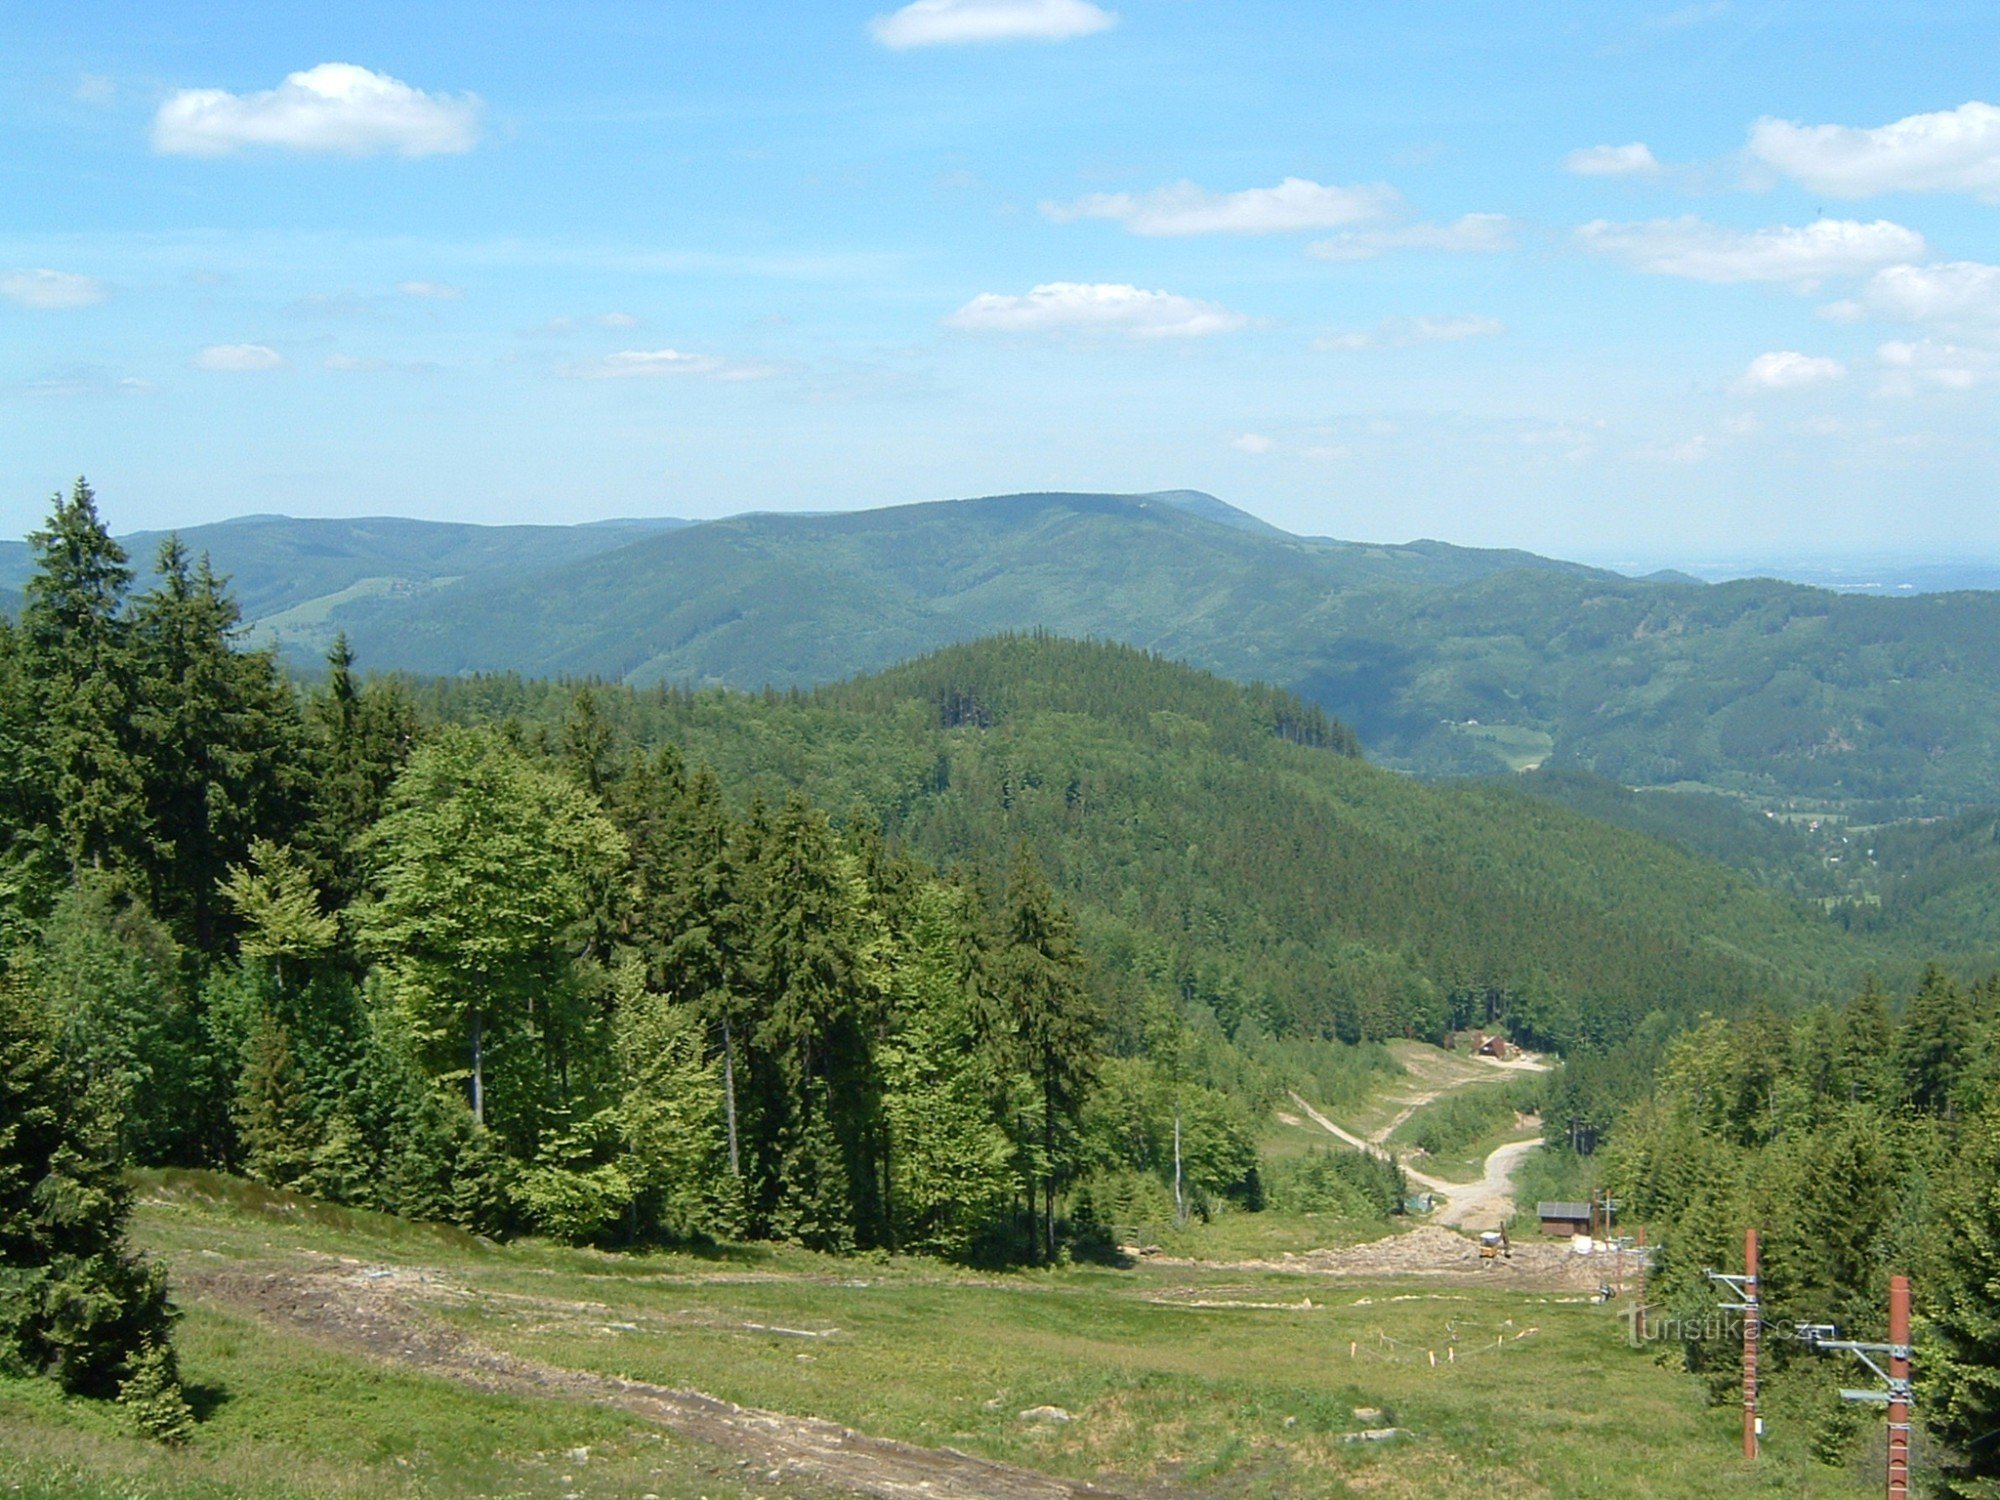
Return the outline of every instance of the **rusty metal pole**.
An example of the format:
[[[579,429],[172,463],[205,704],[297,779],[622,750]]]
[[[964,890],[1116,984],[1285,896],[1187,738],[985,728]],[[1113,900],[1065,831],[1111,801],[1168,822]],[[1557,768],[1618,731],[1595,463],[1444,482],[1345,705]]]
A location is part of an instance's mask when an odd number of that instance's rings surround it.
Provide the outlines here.
[[[1890,1284],[1890,1394],[1887,1419],[1887,1494],[1890,1500],[1907,1500],[1909,1493],[1911,1430],[1909,1401],[1911,1309],[1909,1278],[1905,1275],[1893,1275]]]
[[[1757,1385],[1760,1326],[1758,1231],[1750,1227],[1745,1234],[1744,1330],[1743,1344],[1744,1457],[1755,1461],[1759,1455],[1760,1440]]]

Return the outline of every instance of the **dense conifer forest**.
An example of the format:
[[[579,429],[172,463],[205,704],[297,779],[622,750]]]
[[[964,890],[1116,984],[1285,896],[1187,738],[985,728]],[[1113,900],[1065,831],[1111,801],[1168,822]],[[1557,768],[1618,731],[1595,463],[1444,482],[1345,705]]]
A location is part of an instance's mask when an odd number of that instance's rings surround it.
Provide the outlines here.
[[[1829,1463],[1856,1455],[1869,1424],[1839,1394],[1823,1359],[1789,1333],[1800,1323],[1836,1325],[1846,1339],[1887,1339],[1885,1286],[1892,1270],[1912,1274],[1920,1322],[1918,1406],[1941,1449],[1945,1493],[1989,1496],[2000,1477],[2000,1305],[1994,1298],[2000,1237],[2000,974],[1968,987],[1933,967],[1899,1004],[1873,983],[1841,1006],[1816,1006],[1787,1018],[1768,1012],[1735,1020],[1709,1018],[1667,1043],[1649,1095],[1626,1110],[1605,1152],[1604,1174],[1630,1222],[1654,1225],[1662,1248],[1652,1298],[1669,1349],[1707,1378],[1718,1400],[1740,1397],[1740,1324],[1719,1338],[1709,1268],[1742,1269],[1742,1230],[1762,1225],[1764,1319],[1775,1331],[1764,1373],[1766,1407],[1780,1419],[1810,1425],[1816,1447]]]
[[[169,537],[142,579],[79,482],[32,540],[35,564],[16,623],[0,625],[0,1063],[0,1237],[6,1358],[99,1394],[121,1390],[164,1438],[184,1430],[164,1283],[122,1243],[125,1165],[205,1166],[402,1217],[607,1246],[751,1238],[1027,1265],[1110,1252],[1121,1223],[1282,1205],[1389,1217],[1405,1200],[1394,1162],[1358,1152],[1260,1166],[1260,1124],[1290,1087],[1337,1102],[1392,1067],[1379,1043],[1493,1025],[1567,1060],[1534,1094],[1557,1151],[1579,1120],[1607,1147],[1594,1169],[1664,1235],[1663,1298],[1689,1307],[1746,1216],[1787,1225],[1771,1295],[1786,1314],[1864,1327],[1885,1265],[1924,1266],[1940,1426],[1969,1475],[1983,1472],[1995,1338],[1988,1303],[2000,992],[1971,944],[1924,968],[1924,930],[1839,919],[1683,850],[1507,786],[1430,787],[1368,766],[1350,730],[1281,690],[1228,683],[1133,649],[1025,635],[975,642],[813,693],[747,695],[491,676],[432,682],[363,673],[342,640],[309,686],[244,644],[226,581]],[[1814,1406],[1832,1452],[1852,1425]],[[1713,1345],[1688,1346],[1693,1367],[1722,1371]]]

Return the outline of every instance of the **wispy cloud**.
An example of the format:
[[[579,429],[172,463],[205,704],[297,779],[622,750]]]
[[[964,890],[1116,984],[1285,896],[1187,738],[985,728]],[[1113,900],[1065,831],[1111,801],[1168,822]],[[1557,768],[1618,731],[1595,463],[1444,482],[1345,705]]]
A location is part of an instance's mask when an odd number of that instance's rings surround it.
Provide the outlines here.
[[[389,76],[347,63],[326,63],[289,75],[277,89],[239,95],[220,89],[181,90],[159,107],[152,130],[153,147],[158,153],[218,157],[251,147],[360,156],[390,153],[411,157],[468,152],[477,144],[481,103],[474,95],[429,94]]]
[[[198,352],[193,363],[197,368],[209,371],[238,373],[270,371],[285,365],[284,357],[269,346],[261,344],[209,345]]]
[[[1563,163],[1565,170],[1575,175],[1598,177],[1657,177],[1664,169],[1645,143],[1636,142],[1620,146],[1602,145],[1574,150],[1566,155]]]
[[[1925,325],[1959,334],[1974,333],[1986,337],[2000,336],[2000,265],[1961,261],[1918,265],[1896,265],[1879,270],[1869,279],[1858,297],[1830,304],[1820,312],[1834,321],[1851,322],[1871,315],[1898,322]]]
[[[1515,222],[1505,215],[1493,213],[1471,213],[1445,224],[1425,222],[1370,230],[1354,231],[1312,243],[1306,249],[1314,258],[1338,262],[1358,262],[1401,250],[1463,254],[1498,253],[1516,248]]]
[[[1117,15],[1085,0],[917,0],[894,12],[874,18],[868,29],[881,45],[897,50],[928,46],[1028,40],[1060,41],[1102,32],[1116,24]]]
[[[1187,180],[1141,193],[1093,194],[1068,205],[1044,201],[1040,211],[1059,223],[1088,218],[1115,221],[1141,236],[1174,237],[1214,234],[1263,235],[1335,228],[1379,219],[1401,205],[1400,194],[1385,184],[1345,187],[1289,177],[1272,187],[1216,193]]]
[[[1876,352],[1884,371],[1881,394],[1896,397],[1912,396],[1924,389],[1952,392],[1968,390],[2000,375],[2000,355],[1989,349],[1977,349],[1934,339],[1884,342]]]
[[[1248,318],[1219,304],[1162,291],[1143,290],[1132,285],[1058,282],[1036,286],[1024,295],[985,293],[972,299],[945,320],[947,325],[964,331],[1039,334],[1076,333],[1114,334],[1143,339],[1204,337],[1234,331],[1248,325]]]
[[[463,289],[453,284],[431,280],[406,280],[397,283],[397,291],[408,297],[436,300],[459,300],[463,295]]]
[[[336,352],[325,357],[321,366],[331,372],[364,374],[387,373],[408,373],[427,374],[434,373],[440,368],[434,361],[399,361],[370,356],[357,356]]]
[[[1988,202],[2000,202],[2000,107],[1973,100],[1953,110],[1913,115],[1876,128],[1800,124],[1772,118],[1758,120],[1749,136],[1750,155],[1814,191],[1836,197],[1856,198],[1891,192],[1966,192]]]
[[[71,363],[50,369],[18,387],[29,394],[42,397],[127,396],[150,395],[158,389],[153,381],[133,376],[119,376],[99,365]]]
[[[1272,451],[1275,446],[1274,440],[1266,435],[1253,432],[1245,432],[1232,438],[1229,445],[1237,451],[1254,456],[1262,456]]]
[[[41,311],[70,310],[100,304],[107,299],[110,290],[100,281],[86,275],[41,268],[18,270],[0,273],[0,295],[20,306]]]
[[[1591,222],[1577,230],[1577,240],[1586,251],[1621,261],[1639,271],[1718,283],[1776,282],[1809,286],[1830,277],[1865,274],[1887,264],[1919,258],[1927,248],[1920,233],[1882,219],[1871,223],[1822,219],[1802,227],[1781,226],[1747,231],[1716,225],[1689,215],[1640,223]]]
[[[1423,344],[1460,342],[1476,338],[1494,336],[1507,332],[1505,323],[1494,317],[1471,314],[1454,316],[1431,316],[1386,318],[1371,329],[1349,331],[1322,337],[1314,341],[1312,348],[1321,352],[1359,352],[1372,350],[1405,348]]]
[[[559,375],[583,379],[668,379],[696,377],[722,381],[744,381],[764,378],[776,372],[773,366],[733,362],[718,356],[668,349],[622,351],[596,359],[569,362],[557,367]]]
[[[1847,373],[1846,365],[1834,358],[1807,355],[1796,351],[1775,351],[1762,354],[1753,359],[1731,387],[1736,393],[1746,395],[1774,392],[1787,392],[1823,386],[1843,379]]]

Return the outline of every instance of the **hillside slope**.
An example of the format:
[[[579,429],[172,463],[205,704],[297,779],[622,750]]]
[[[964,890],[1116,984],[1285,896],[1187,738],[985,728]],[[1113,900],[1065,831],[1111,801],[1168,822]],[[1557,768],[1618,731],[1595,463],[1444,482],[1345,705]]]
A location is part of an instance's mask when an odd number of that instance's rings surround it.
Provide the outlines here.
[[[1844,930],[1720,866],[1504,787],[1434,787],[1367,765],[1343,730],[1277,690],[1246,688],[1125,648],[1017,636],[951,648],[879,675],[801,696],[599,691],[600,712],[639,742],[671,741],[722,771],[728,784],[778,798],[795,785],[833,809],[860,805],[932,860],[1003,864],[1019,840],[1034,846],[1080,917],[1089,949],[1115,986],[1174,993],[1235,1031],[1247,1021],[1274,1032],[1381,1038],[1504,1013],[1523,1031],[1558,1044],[1629,1037],[1651,1016],[1740,1009],[1850,986],[1870,966],[1899,971],[1915,956]],[[445,717],[515,716],[530,731],[560,737],[573,695],[561,685],[497,678],[434,685],[425,695]]]
[[[1107,638],[1184,657],[1233,676],[1289,681],[1311,660],[1331,607],[1347,592],[1378,586],[1450,586],[1522,566],[1567,573],[1572,565],[1427,543],[1396,549],[1293,538],[1204,497],[1035,494],[908,506],[829,516],[751,515],[649,538],[607,553],[480,588],[454,587],[412,601],[356,601],[337,615],[363,653],[421,673],[504,670],[586,673],[638,683],[695,681],[745,687],[811,685],[883,667],[925,650],[1001,630],[1041,628],[1064,635]]]
[[[588,674],[621,680],[792,686],[832,681],[993,631],[1029,629],[1136,644],[1236,678],[1277,681],[1353,724],[1375,756],[1429,773],[1481,773],[1545,762],[1580,767],[1630,784],[1698,783],[1754,797],[1805,797],[1833,807],[1875,803],[1891,816],[2000,800],[2000,594],[1962,593],[1889,600],[1848,596],[1768,580],[1717,585],[1637,580],[1517,553],[1470,551],[1427,541],[1391,548],[1296,538],[1235,521],[1208,497],[1025,495],[820,517],[758,516],[691,527],[533,574],[402,598],[357,599],[331,615],[371,659],[427,673],[507,670]]]
[[[836,514],[753,514],[708,523],[486,528],[397,521],[298,522],[256,517],[187,533],[232,578],[255,632],[309,669],[343,629],[369,663],[429,675],[501,671],[754,688],[827,684],[997,631],[1036,629],[1138,645],[1235,678],[1278,682],[1353,724],[1377,760],[1427,774],[1489,774],[1542,764],[1585,770],[1631,785],[1689,785],[1888,818],[2000,803],[2000,594],[1971,592],[1874,599],[1765,580],[1706,585],[1666,576],[1640,580],[1518,552],[1472,550],[1429,541],[1383,546],[1290,536],[1208,495],[1176,490],[1152,495],[1030,494]],[[0,589],[25,571],[20,547],[0,557]],[[131,538],[142,559],[158,539]]]

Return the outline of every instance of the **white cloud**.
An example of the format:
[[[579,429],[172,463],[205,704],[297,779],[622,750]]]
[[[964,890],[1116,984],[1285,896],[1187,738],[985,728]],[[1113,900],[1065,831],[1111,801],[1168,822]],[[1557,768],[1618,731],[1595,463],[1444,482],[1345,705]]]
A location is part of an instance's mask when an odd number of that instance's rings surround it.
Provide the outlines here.
[[[21,306],[40,311],[74,309],[101,304],[110,293],[104,283],[85,275],[43,268],[17,270],[0,274],[0,295]]]
[[[879,44],[898,50],[926,46],[1025,40],[1060,41],[1105,31],[1117,23],[1117,15],[1085,0],[917,0],[890,14],[876,17],[868,28]]]
[[[1263,434],[1247,432],[1230,439],[1230,447],[1247,454],[1260,456],[1271,452],[1275,445],[1274,440]]]
[[[1574,150],[1567,154],[1563,163],[1565,170],[1575,175],[1603,177],[1632,176],[1659,176],[1663,168],[1646,144],[1635,142],[1621,146],[1602,145]]]
[[[1324,337],[1315,341],[1312,347],[1319,352],[1356,352],[1370,350],[1403,348],[1422,344],[1459,342],[1473,338],[1498,335],[1506,332],[1506,325],[1500,320],[1482,315],[1387,318],[1372,329],[1352,331]]]
[[[1505,215],[1493,213],[1469,213],[1447,224],[1419,223],[1390,228],[1350,232],[1308,245],[1308,254],[1323,260],[1346,262],[1367,260],[1397,249],[1452,253],[1492,253],[1512,250],[1516,244],[1514,222]]]
[[[1897,265],[1884,268],[1869,279],[1859,299],[1836,303],[1821,309],[1823,315],[1838,321],[1855,321],[1866,312],[1897,321],[1963,331],[2000,332],[2000,265],[1962,261],[1923,265]]]
[[[109,106],[117,100],[117,86],[114,80],[104,75],[81,74],[72,94],[77,102],[100,108]]]
[[[1617,259],[1639,271],[1719,283],[1772,282],[1811,285],[1827,277],[1864,274],[1890,263],[1914,259],[1924,253],[1925,243],[1920,233],[1885,220],[1867,222],[1821,219],[1802,227],[1782,226],[1748,231],[1717,225],[1691,215],[1638,223],[1592,221],[1576,231],[1584,250]]]
[[[204,156],[226,155],[248,146],[359,156],[393,152],[408,157],[468,152],[476,145],[481,104],[475,96],[430,95],[388,76],[346,63],[327,63],[289,75],[277,89],[241,95],[218,89],[179,90],[162,104],[154,120],[152,141],[158,153]]]
[[[1688,29],[1727,14],[1729,7],[1728,0],[1707,0],[1707,2],[1685,6],[1674,11],[1648,18],[1643,24],[1649,29],[1661,31]]]
[[[1963,392],[2000,374],[2000,357],[1991,351],[1927,339],[1883,343],[1876,352],[1885,372],[1881,390],[1887,396],[1910,396],[1923,389]]]
[[[1347,188],[1289,176],[1276,186],[1216,194],[1187,180],[1140,194],[1094,194],[1071,204],[1042,203],[1041,212],[1060,223],[1089,218],[1115,220],[1137,235],[1160,237],[1223,234],[1259,235],[1341,227],[1379,218],[1398,207],[1401,197],[1385,183]]]
[[[1973,100],[1953,110],[1911,116],[1874,129],[1829,125],[1809,126],[1772,118],[1759,119],[1750,130],[1750,154],[1816,192],[1837,197],[1861,197],[1884,192],[1965,192],[1990,202],[2000,201],[2000,107]]]
[[[637,327],[640,321],[636,316],[622,311],[613,311],[600,315],[596,321],[599,326],[608,329],[619,330]]]
[[[1762,354],[1753,359],[1734,383],[1732,389],[1742,395],[1800,390],[1829,384],[1845,377],[1848,368],[1835,358],[1811,356],[1795,351],[1774,351]]]
[[[341,353],[335,353],[327,356],[321,363],[326,370],[341,373],[379,373],[388,372],[411,373],[432,373],[438,368],[434,363],[426,361],[399,362],[373,357],[362,357]]]
[[[652,351],[622,351],[594,360],[571,362],[558,367],[558,373],[571,378],[594,379],[649,379],[699,377],[723,381],[741,381],[762,378],[775,372],[770,366],[734,363],[717,356],[666,348]]]
[[[1213,302],[1121,284],[1058,283],[1040,284],[1024,295],[985,293],[972,299],[945,320],[948,326],[974,332],[1033,333],[1116,333],[1138,338],[1200,337],[1229,332],[1247,326],[1247,317]]]
[[[1641,458],[1655,463],[1690,466],[1702,463],[1710,456],[1711,448],[1710,440],[1706,434],[1698,434],[1679,440],[1657,440],[1644,444],[1638,451]]]
[[[38,377],[24,382],[21,388],[33,395],[48,397],[83,397],[105,395],[138,396],[150,395],[158,389],[153,381],[133,376],[116,376],[101,366],[89,364],[69,364],[49,370]]]
[[[255,372],[272,370],[284,366],[284,357],[269,346],[260,344],[210,345],[202,349],[195,358],[196,367],[204,370],[224,372]]]
[[[404,295],[417,298],[440,300],[459,300],[463,295],[463,289],[453,284],[425,280],[407,280],[397,283],[397,290]]]

